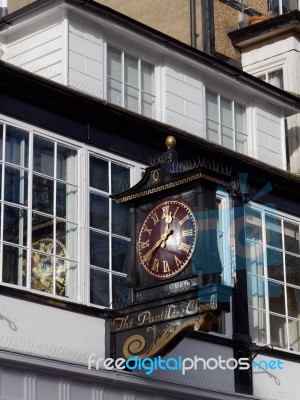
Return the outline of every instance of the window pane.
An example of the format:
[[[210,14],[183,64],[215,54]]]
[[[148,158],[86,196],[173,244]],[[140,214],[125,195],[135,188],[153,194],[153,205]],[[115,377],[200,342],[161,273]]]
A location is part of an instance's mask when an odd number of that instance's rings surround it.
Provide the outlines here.
[[[139,92],[138,89],[133,88],[129,86],[125,85],[124,104],[125,108],[135,112],[139,112],[139,107],[138,96]]]
[[[267,343],[267,334],[266,317],[266,313],[262,311],[254,310],[250,308],[249,309],[249,314],[250,334],[253,342],[258,343]]]
[[[284,232],[285,250],[296,254],[300,254],[299,247],[299,225],[296,225],[285,221],[284,224]]]
[[[0,163],[0,200],[2,200],[2,166]]]
[[[27,211],[16,207],[4,206],[4,218],[3,237],[4,241],[21,245],[26,246],[27,244]]]
[[[3,125],[0,124],[0,160],[4,159],[3,158]]]
[[[31,284],[31,288],[35,290],[41,291],[47,293],[53,293],[53,269],[54,263],[53,259],[50,255],[32,252],[32,263]]]
[[[267,214],[265,218],[266,226],[266,241],[267,245],[281,249],[282,247],[282,239],[281,224],[281,220],[274,217],[272,217],[268,215]]]
[[[78,265],[75,263],[60,259],[57,259],[56,266],[56,287],[55,292],[57,295],[64,296],[70,298],[76,299],[77,295],[78,279]]]
[[[107,73],[110,77],[114,77],[116,79],[120,80],[122,79],[121,58],[121,51],[108,47],[107,66]]]
[[[129,237],[129,211],[128,207],[120,204],[117,204],[114,200],[112,203],[112,233],[122,236]]]
[[[130,242],[115,238],[112,238],[112,268],[114,271],[127,274],[128,271],[129,255]]]
[[[221,97],[220,102],[221,119],[221,123],[227,127],[233,128],[232,127],[232,106],[231,101],[225,98]]]
[[[216,143],[220,142],[219,141],[219,136],[218,131],[219,127],[218,123],[208,120],[207,121],[207,139]]]
[[[234,149],[233,136],[233,130],[223,126],[221,126],[221,144],[226,147],[230,149]]]
[[[270,311],[279,314],[285,315],[285,301],[284,286],[276,282],[270,281],[268,281],[269,301],[269,307]]]
[[[284,282],[283,261],[283,253],[280,252],[272,249],[267,248],[267,265],[268,277],[274,279]]]
[[[5,171],[4,197],[6,201],[18,204],[27,205],[28,199],[28,175],[27,171],[11,167],[5,166]]]
[[[246,237],[247,239],[261,242],[262,240],[262,226],[261,215],[260,213],[255,211],[248,207],[246,207],[245,210],[246,230],[245,228],[246,233]]]
[[[124,191],[130,187],[130,169],[113,163],[111,165],[112,193],[118,193]]]
[[[138,59],[134,57],[127,55],[125,55],[124,60],[124,73],[125,83],[126,83],[137,88],[138,86]]]
[[[288,314],[290,317],[297,318],[299,319],[300,315],[300,290],[298,289],[287,286],[287,300]]]
[[[24,167],[28,167],[28,132],[9,126],[7,126],[6,133],[5,156],[5,161],[11,163]]]
[[[109,236],[98,233],[91,230],[90,233],[90,262],[92,265],[107,269],[109,269]]]
[[[264,266],[263,259],[263,245],[252,242],[246,242],[246,267],[248,272],[253,274],[262,276],[264,275],[264,271],[263,266]]]
[[[53,219],[33,212],[32,215],[32,246],[33,248],[41,251],[54,253],[53,252]]]
[[[281,69],[271,72],[268,73],[268,82],[273,85],[277,87],[282,89],[284,88],[283,75],[283,71],[284,70]]]
[[[207,118],[213,121],[219,122],[218,121],[218,98],[217,94],[213,93],[209,91],[206,91],[206,108]]]
[[[287,348],[287,344],[286,323],[286,319],[274,315],[270,315],[270,322],[271,330],[270,328],[271,338],[271,345],[279,347],[286,349]]]
[[[265,302],[265,297],[264,280],[255,276],[249,275],[248,273],[247,280],[248,301],[248,305],[254,308],[266,309]]]
[[[3,245],[3,282],[22,286],[26,286],[27,264],[27,252],[23,249],[6,245]]]
[[[91,193],[90,196],[90,226],[94,228],[99,229],[106,231],[109,231],[109,199],[102,196],[101,196]]]
[[[126,278],[120,276],[112,275],[112,281],[113,299],[113,303],[116,307],[119,303],[123,304],[127,302],[128,298],[128,290]]]
[[[146,116],[149,117],[154,117],[155,115],[154,105],[155,103],[155,97],[153,96],[142,92],[141,95],[141,113]]]
[[[153,65],[143,62],[141,62],[141,89],[149,93],[154,93],[154,87],[153,89],[154,84],[153,75],[153,69],[154,71]]]
[[[291,284],[300,286],[300,258],[290,255],[286,254],[285,256],[286,266],[286,281]]]
[[[69,258],[73,260],[77,260],[78,256],[78,250],[77,229],[77,225],[62,221],[57,221],[56,228],[56,255]]]
[[[244,113],[245,109],[244,106],[243,106],[236,103],[234,104],[235,116],[235,129],[240,132],[244,132],[245,131],[244,122]]]
[[[109,293],[109,274],[95,269],[91,269],[90,272],[90,299],[91,303],[103,306],[108,307],[110,306]]]
[[[54,143],[39,137],[40,136],[34,136],[33,153],[33,167],[34,171],[53,177],[54,175]]]
[[[57,145],[57,178],[65,181],[69,183],[77,184],[77,151],[61,145]]]
[[[247,135],[240,132],[236,131],[235,136],[236,134],[236,142],[235,147],[236,145],[236,151],[244,154],[248,154],[248,139]]]
[[[90,156],[90,186],[96,189],[101,190],[107,192],[109,192],[108,171],[108,162],[104,160]]]
[[[289,320],[289,326],[288,324],[289,332],[289,349],[295,351],[300,352],[300,321],[293,320]]]
[[[70,221],[77,222],[78,203],[78,199],[77,197],[78,191],[77,187],[63,183],[57,182],[56,201],[56,214],[58,217],[66,219]]]
[[[32,201],[32,205],[33,209],[49,214],[53,214],[53,205],[54,201],[53,197],[54,191],[54,181],[46,178],[34,175],[33,178],[33,186]]]
[[[123,105],[122,87],[122,83],[111,78],[107,78],[107,97],[108,101],[121,106]]]

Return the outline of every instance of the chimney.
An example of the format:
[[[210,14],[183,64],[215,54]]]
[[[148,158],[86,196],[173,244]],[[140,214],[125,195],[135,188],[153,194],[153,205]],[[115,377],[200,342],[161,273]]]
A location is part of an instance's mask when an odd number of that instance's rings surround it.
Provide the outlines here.
[[[7,15],[8,11],[8,0],[0,0],[0,19],[1,19]]]

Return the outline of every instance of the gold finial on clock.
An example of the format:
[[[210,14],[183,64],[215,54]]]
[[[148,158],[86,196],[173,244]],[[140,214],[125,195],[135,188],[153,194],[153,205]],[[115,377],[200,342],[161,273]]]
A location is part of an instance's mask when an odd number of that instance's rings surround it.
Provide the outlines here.
[[[165,144],[168,150],[170,150],[170,149],[175,147],[176,145],[176,140],[174,136],[170,135],[171,136],[167,136],[165,140]]]

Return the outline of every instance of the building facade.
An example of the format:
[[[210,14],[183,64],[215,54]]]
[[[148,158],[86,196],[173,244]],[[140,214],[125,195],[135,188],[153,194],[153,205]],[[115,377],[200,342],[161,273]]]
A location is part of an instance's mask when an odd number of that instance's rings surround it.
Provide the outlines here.
[[[96,1],[59,0],[55,2],[38,0],[18,9],[3,17],[0,27],[1,58],[0,65],[1,76],[0,197],[1,202],[0,249],[2,322],[0,399],[44,399],[155,399],[298,398],[300,308],[299,247],[300,212],[299,207],[299,178],[288,171],[290,142],[286,127],[286,118],[296,118],[300,107],[298,97],[271,84],[281,76],[257,63],[256,78],[247,73],[246,54],[242,53],[243,71],[220,58],[191,47],[186,37],[168,36],[159,25],[150,27]],[[222,264],[221,282],[232,288],[230,312],[222,315],[210,333],[196,332],[182,340],[167,357],[239,359],[246,356],[258,363],[245,372],[231,368],[191,370],[184,375],[179,371],[123,371],[89,367],[90,355],[97,359],[110,357],[110,322],[115,312],[125,305],[128,297],[127,275],[130,268],[130,249],[134,246],[129,225],[129,210],[115,201],[110,195],[127,190],[140,181],[147,167],[163,161],[165,138],[170,134],[176,137],[179,161],[175,169],[203,166],[212,171],[222,171],[231,177],[231,187],[216,189],[218,251]],[[239,34],[251,32],[251,27],[245,27]],[[279,3],[279,12],[283,12],[283,4]]]

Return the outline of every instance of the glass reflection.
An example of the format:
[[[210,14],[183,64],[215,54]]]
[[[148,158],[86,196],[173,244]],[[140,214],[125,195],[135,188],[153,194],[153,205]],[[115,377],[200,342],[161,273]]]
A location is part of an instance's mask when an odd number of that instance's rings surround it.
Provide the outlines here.
[[[50,141],[44,139],[38,136],[34,136],[33,151],[33,167],[34,171],[53,177],[54,175],[54,143]]]
[[[73,224],[63,221],[57,221],[56,226],[56,255],[73,259],[73,260],[77,260],[78,255],[77,254],[77,225]]]
[[[113,305],[116,306],[118,302],[122,303],[126,303],[128,299],[128,290],[126,277],[116,276],[118,275],[112,275],[112,283],[113,301]]]
[[[77,196],[78,190],[76,186],[74,186],[58,182],[57,181],[56,198],[56,215],[57,217],[66,219],[70,221],[77,222],[78,200]]]
[[[112,201],[112,233],[122,236],[129,237],[130,233],[129,230],[129,207],[119,204],[118,204],[114,201]]]
[[[100,229],[106,231],[110,230],[109,229],[109,200],[108,198],[91,193],[90,196],[90,226],[94,228]]]
[[[284,280],[283,263],[283,253],[272,249],[267,248],[267,265],[268,277],[274,279],[282,281]]]
[[[262,240],[262,226],[261,215],[260,213],[255,211],[248,207],[246,207],[245,220],[246,218],[246,226],[245,230],[247,239],[261,242]]]
[[[121,192],[129,188],[130,186],[130,171],[129,169],[113,163],[111,165],[111,170],[112,188],[111,190],[113,194]]]
[[[100,233],[95,232],[91,230],[90,233],[90,263],[93,265],[107,269],[109,269],[109,237]]]
[[[41,251],[45,251],[48,253],[53,253],[53,246],[54,248],[53,239],[53,231],[54,219],[32,212],[32,244],[33,248]]]
[[[266,237],[267,245],[281,249],[282,247],[282,241],[281,224],[281,220],[278,219],[270,216],[266,215],[265,222],[266,220]]]
[[[4,218],[3,237],[4,241],[5,241],[24,246],[28,245],[27,244],[27,211],[19,208],[5,205],[4,208]]]
[[[273,346],[280,347],[286,349],[287,347],[287,342],[286,323],[286,319],[284,318],[273,315],[270,315],[270,324],[271,330],[270,328],[271,338],[271,343]]]
[[[101,190],[109,193],[108,169],[108,162],[104,160],[90,156],[90,186],[96,189]]]
[[[112,238],[112,266],[113,270],[118,272],[125,273],[127,274],[128,270],[129,258],[129,254],[130,242],[115,238]]]
[[[110,307],[109,292],[109,274],[92,268],[90,270],[90,299],[91,303],[102,306],[106,307]]]
[[[291,317],[295,318],[299,318],[300,316],[300,290],[298,289],[287,286],[287,299],[288,315]]]
[[[284,224],[284,232],[285,250],[296,254],[300,254],[299,247],[299,226],[285,221]]]
[[[28,132],[21,130],[11,126],[7,126],[6,130],[5,153],[5,161],[19,166],[27,168],[28,166],[28,148],[29,136]]]
[[[31,287],[32,289],[48,293],[53,293],[53,274],[54,258],[48,254],[32,252],[32,259],[31,282]],[[46,249],[39,246],[44,250]]]
[[[286,264],[286,282],[294,285],[300,285],[300,257],[298,257],[286,254],[285,256]]]
[[[57,145],[57,178],[61,180],[65,181],[69,183],[77,184],[77,151],[61,145]]]
[[[3,151],[3,125],[0,124],[0,160],[4,159],[3,158],[3,153],[2,155]]]
[[[7,246],[9,245],[3,245],[3,272],[2,274],[3,282],[17,285],[22,286],[26,286],[27,266],[27,251],[17,247]]]
[[[4,199],[9,202],[23,205],[27,205],[28,201],[28,175],[27,171],[7,166],[5,168],[5,176],[4,195]]]
[[[33,209],[49,214],[53,215],[53,205],[54,201],[53,197],[54,189],[54,181],[46,178],[34,175],[33,178],[33,186],[32,201],[32,205]]]
[[[55,289],[55,294],[66,297],[71,298],[77,298],[78,272],[78,264],[74,263],[58,258],[56,260],[56,266]]]
[[[284,286],[276,282],[270,281],[268,281],[269,302],[269,307],[270,311],[279,314],[285,315],[285,303]]]

